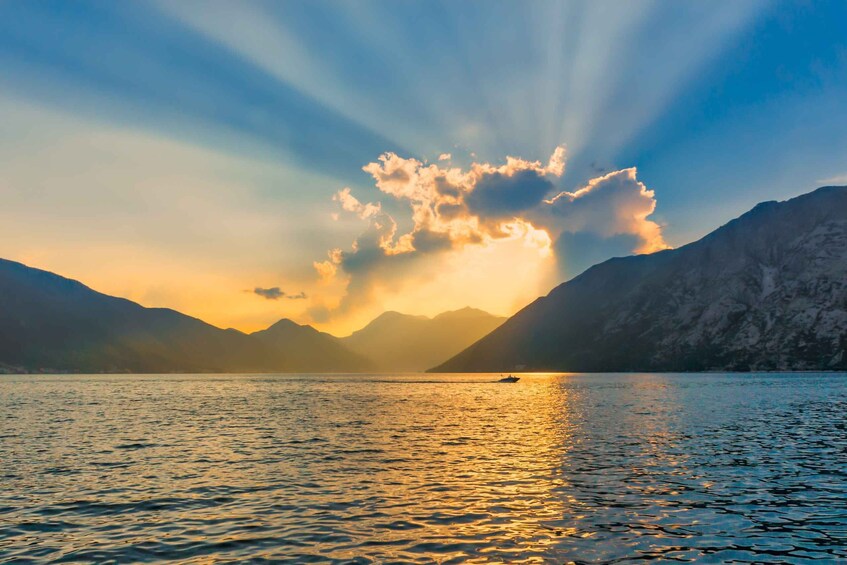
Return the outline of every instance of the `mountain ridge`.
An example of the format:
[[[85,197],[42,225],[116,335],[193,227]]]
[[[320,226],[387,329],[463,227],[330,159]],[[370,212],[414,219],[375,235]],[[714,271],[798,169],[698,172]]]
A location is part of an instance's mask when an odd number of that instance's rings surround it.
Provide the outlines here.
[[[76,280],[14,261],[0,259],[0,372],[178,373],[249,372],[373,372],[379,368],[373,360],[347,347],[343,339],[284,317],[266,328],[248,334],[233,328],[222,329],[204,321],[169,308],[145,307],[130,300],[101,293]],[[433,319],[387,311],[374,320],[390,324],[411,320],[420,321],[425,326],[435,320],[450,320],[452,316],[486,317],[490,314],[466,308],[458,311],[441,313]],[[464,346],[481,337],[478,331],[457,342]],[[440,362],[456,352],[449,349],[433,353]],[[383,366],[383,370],[398,370],[396,365]]]
[[[0,310],[3,314],[0,330],[0,359],[5,365],[29,367],[40,365],[47,368],[82,371],[99,369],[105,367],[117,371],[176,370],[182,366],[186,370],[223,369],[237,356],[257,353],[247,341],[247,336],[241,332],[222,330],[200,320],[166,308],[146,308],[126,299],[104,295],[75,280],[8,260],[0,260]],[[206,359],[191,351],[201,345],[214,346],[227,342],[229,353]],[[122,328],[118,335],[114,330],[115,326]],[[179,355],[182,360],[178,363],[173,362]]]
[[[222,329],[169,308],[148,308],[129,300],[100,293],[78,281],[13,261],[0,259],[0,370],[7,372],[130,372],[134,373],[289,372],[308,372],[317,366],[324,372],[371,369],[370,364],[336,342],[336,338],[296,324],[299,336],[289,333],[288,340],[296,342],[294,348],[278,339],[278,329],[255,337],[232,328]]]
[[[389,311],[382,314],[351,335],[341,338],[341,342],[351,350],[374,361],[378,370],[410,372],[423,371],[434,364],[447,359],[495,328],[506,319],[475,308],[466,307],[458,310],[443,312],[433,317],[405,314]]]
[[[260,340],[269,347],[284,348],[289,362],[301,367],[308,367],[308,372],[332,372],[338,370],[345,372],[367,372],[375,369],[372,361],[346,348],[337,337],[318,330],[312,326],[299,324],[287,318],[283,318],[267,328],[248,335]]]
[[[652,254],[614,258],[594,266],[526,306],[495,331],[431,371],[462,371],[556,370],[575,371],[842,370],[847,367],[844,351],[847,341],[847,187],[827,186],[783,202],[765,201],[698,240],[681,247]]]

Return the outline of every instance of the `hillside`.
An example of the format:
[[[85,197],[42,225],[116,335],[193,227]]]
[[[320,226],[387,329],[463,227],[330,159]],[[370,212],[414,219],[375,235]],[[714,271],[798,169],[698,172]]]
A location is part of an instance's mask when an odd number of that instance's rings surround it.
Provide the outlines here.
[[[489,335],[433,370],[450,372],[532,370],[582,371],[847,370],[847,187],[826,187],[784,202],[765,202],[696,242],[677,249],[652,254],[613,259],[597,265],[526,307]]]
[[[10,261],[0,259],[0,370],[34,372],[54,371],[67,372],[239,372],[348,371],[369,368],[367,362],[346,350],[332,337],[308,327],[280,323],[251,337],[235,330],[224,330],[170,309],[147,308],[127,300],[99,293],[76,281]]]

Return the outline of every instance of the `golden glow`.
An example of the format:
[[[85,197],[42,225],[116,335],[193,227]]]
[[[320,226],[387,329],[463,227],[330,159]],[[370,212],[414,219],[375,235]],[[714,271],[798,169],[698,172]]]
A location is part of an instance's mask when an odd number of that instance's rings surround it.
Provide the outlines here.
[[[337,181],[303,174],[296,169],[261,160],[243,159],[131,130],[106,127],[16,101],[0,99],[0,110],[8,127],[29,133],[7,149],[13,153],[0,168],[0,191],[3,195],[4,221],[0,223],[0,257],[76,279],[98,291],[136,301],[147,307],[169,307],[221,327],[234,327],[248,331],[263,328],[285,316],[302,316],[305,300],[266,300],[244,291],[259,286],[281,286],[293,293],[311,290],[304,285],[314,280],[310,264],[311,251],[291,244],[300,228],[328,223],[319,209],[294,213],[286,201],[261,196],[263,183],[327,186]],[[302,265],[302,269],[283,269],[284,264]]]
[[[527,173],[556,179],[565,169],[565,149],[555,149],[547,164],[508,156],[504,164],[474,163],[465,169],[453,166],[447,153],[439,166],[388,154],[364,167],[382,193],[407,205],[409,217],[394,219],[380,202],[360,202],[341,182],[266,159],[243,158],[127,129],[105,127],[33,106],[0,99],[9,126],[34,133],[16,142],[0,176],[7,218],[0,226],[0,256],[78,280],[98,291],[132,300],[145,306],[171,308],[218,326],[250,332],[264,328],[285,317],[339,335],[353,332],[387,309],[430,316],[471,305],[498,315],[510,315],[558,283],[552,241],[559,235],[561,215],[548,201],[528,215],[482,214],[468,205],[467,198],[487,176]],[[636,181],[634,168],[596,179],[579,192],[559,196],[568,200],[594,198],[597,203],[569,213],[565,226],[638,234],[647,251],[663,246],[660,226],[646,219],[656,205],[652,192]],[[371,272],[348,270],[345,257],[363,250],[374,252],[381,263]],[[268,300],[251,292],[255,287],[279,287],[292,296],[304,292],[306,300]],[[603,183],[611,179],[619,183],[608,191]]]
[[[332,319],[330,323],[314,323],[317,328],[344,336],[358,329],[387,309],[417,315],[433,316],[445,311],[471,306],[498,315],[508,316],[549,290],[556,282],[556,262],[549,248],[549,239],[543,231],[533,229],[529,226],[513,227],[516,236],[492,241],[485,245],[468,246],[433,260],[431,264],[424,261],[415,272],[408,275],[409,282],[391,291],[380,288],[375,289],[378,294],[373,302],[364,308],[352,310],[348,315]],[[344,293],[344,280],[334,280],[334,293]],[[336,294],[336,301],[340,300],[340,294]]]

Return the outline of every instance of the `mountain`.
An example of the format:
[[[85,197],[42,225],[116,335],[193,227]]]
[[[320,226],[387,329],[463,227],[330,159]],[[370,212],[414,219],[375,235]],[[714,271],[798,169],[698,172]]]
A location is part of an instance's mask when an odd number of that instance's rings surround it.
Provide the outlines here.
[[[308,325],[300,325],[288,319],[283,319],[268,328],[249,335],[276,350],[285,352],[287,364],[305,372],[365,372],[374,370],[374,362],[347,349],[338,338],[327,333],[321,332]]]
[[[235,330],[224,330],[170,309],[146,308],[130,301],[101,294],[76,281],[10,261],[0,259],[0,371],[123,372],[258,372],[354,370],[368,366],[365,361],[344,349],[333,337],[310,328],[283,321],[262,332],[249,336]]]
[[[496,330],[432,371],[450,372],[532,370],[586,371],[847,370],[847,187],[826,187],[784,202],[765,202],[696,242],[673,250],[609,260],[592,268],[524,308]]]
[[[10,261],[0,260],[0,363],[29,370],[52,369],[64,371],[126,371],[139,372],[186,371],[221,371],[236,368],[247,370],[268,369],[284,362],[274,356],[241,332],[222,330],[169,309],[145,308],[130,301],[101,294],[76,281]]]
[[[386,312],[375,319],[366,326],[341,341],[347,348],[374,361],[379,371],[422,371],[451,357],[501,324],[505,319],[476,309],[466,308],[461,310],[446,312],[432,318],[408,315],[395,312]]]

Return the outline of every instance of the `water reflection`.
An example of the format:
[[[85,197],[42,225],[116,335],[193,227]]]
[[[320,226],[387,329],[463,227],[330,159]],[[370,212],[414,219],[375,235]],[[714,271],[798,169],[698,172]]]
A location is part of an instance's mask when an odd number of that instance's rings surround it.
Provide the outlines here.
[[[655,557],[684,560],[796,561],[808,558],[847,559],[847,434],[847,380],[834,376],[724,375],[538,375],[525,375],[518,384],[496,384],[488,376],[288,376],[10,377],[0,381],[0,478],[0,553],[13,559],[105,561],[285,558],[299,561],[514,562],[617,562]]]

